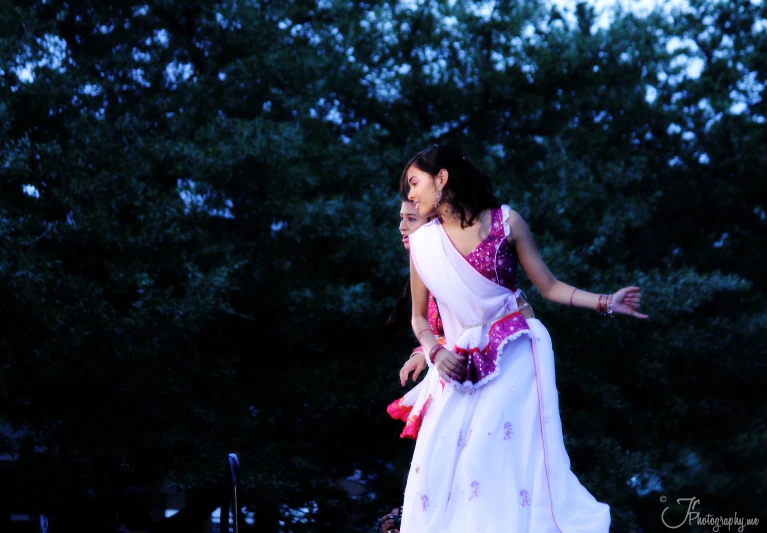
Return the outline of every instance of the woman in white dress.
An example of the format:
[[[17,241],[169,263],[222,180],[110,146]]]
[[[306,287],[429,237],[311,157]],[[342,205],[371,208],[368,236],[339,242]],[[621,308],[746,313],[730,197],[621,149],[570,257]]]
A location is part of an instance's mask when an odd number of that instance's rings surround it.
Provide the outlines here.
[[[423,382],[395,401],[387,407],[387,411],[392,418],[405,422],[405,426],[400,436],[404,438],[416,439],[422,418],[412,413],[412,408],[423,386]],[[409,252],[409,235],[427,223],[427,218],[418,212],[411,201],[405,200],[401,204],[399,229],[404,249]],[[411,372],[413,382],[417,381],[418,377],[427,365],[425,359],[423,347],[419,345],[413,351],[410,357],[404,364],[399,373],[401,385],[404,387]],[[445,340],[444,333],[436,302],[433,296],[429,294],[428,309],[428,318],[431,330],[438,342],[444,344]],[[534,318],[533,310],[522,291],[518,290],[516,295],[518,308],[526,318]],[[408,281],[405,293],[399,299],[394,311],[387,322],[389,326],[396,321],[401,309],[410,299],[410,285]]]
[[[525,319],[516,306],[516,269],[519,263],[545,299],[567,305],[593,309],[602,315],[622,314],[647,319],[637,311],[641,300],[639,287],[626,287],[611,295],[592,294],[556,280],[541,258],[522,216],[494,199],[491,181],[454,148],[435,146],[415,155],[406,166],[400,182],[403,198],[413,202],[420,215],[436,217],[410,235],[411,267],[412,325],[430,368],[413,402],[411,416],[419,419],[419,430],[406,488],[401,533],[599,533],[609,531],[609,506],[596,501],[570,470],[570,461],[564,448],[555,382],[553,350],[547,329],[536,319]],[[437,342],[428,320],[429,292],[436,297],[445,335],[445,345]]]

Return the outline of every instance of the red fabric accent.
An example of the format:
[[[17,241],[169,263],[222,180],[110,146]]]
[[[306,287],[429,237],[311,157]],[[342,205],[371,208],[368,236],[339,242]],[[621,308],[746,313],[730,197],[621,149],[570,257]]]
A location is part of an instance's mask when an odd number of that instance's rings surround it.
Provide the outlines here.
[[[400,436],[402,438],[409,438],[416,440],[421,427],[426,410],[431,400],[431,395],[429,395],[423,405],[421,410],[415,414],[411,414],[408,418],[404,429]]]
[[[402,421],[407,422],[413,407],[404,405],[404,398],[400,398],[400,399],[393,402],[387,407],[387,412],[393,419]]]

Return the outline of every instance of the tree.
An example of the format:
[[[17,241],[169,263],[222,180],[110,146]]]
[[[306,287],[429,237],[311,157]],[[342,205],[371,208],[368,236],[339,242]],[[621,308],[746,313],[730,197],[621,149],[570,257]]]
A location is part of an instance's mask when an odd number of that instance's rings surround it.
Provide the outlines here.
[[[358,468],[396,485],[408,461],[409,445],[396,441],[397,425],[385,420],[384,407],[400,393],[392,378],[413,339],[404,328],[397,336],[381,328],[403,281],[407,265],[395,237],[398,177],[404,160],[431,142],[456,143],[494,178],[499,198],[523,214],[551,271],[571,284],[602,293],[633,282],[643,287],[651,322],[603,321],[582,311],[557,309],[529,290],[534,307],[554,337],[566,444],[578,477],[597,497],[612,506],[615,531],[654,529],[662,510],[656,496],[698,496],[710,512],[755,516],[763,495],[765,433],[762,282],[764,227],[763,166],[764,5],[694,1],[684,12],[615,13],[609,28],[598,28],[592,8],[580,6],[575,19],[535,1],[486,3],[429,1],[417,4],[317,2],[118,2],[105,6],[48,0],[3,4],[3,72],[0,78],[3,176],[0,182],[0,279],[4,290],[0,418],[19,432],[4,444],[16,451],[27,477],[19,481],[15,496],[36,509],[59,510],[73,491],[93,487],[104,496],[125,480],[167,481],[211,495],[227,452],[240,453],[247,503],[255,506],[260,530],[274,531],[293,516],[286,510],[308,506],[307,522],[286,525],[296,531],[353,530],[357,511],[369,522],[390,502],[354,503],[332,482]]]

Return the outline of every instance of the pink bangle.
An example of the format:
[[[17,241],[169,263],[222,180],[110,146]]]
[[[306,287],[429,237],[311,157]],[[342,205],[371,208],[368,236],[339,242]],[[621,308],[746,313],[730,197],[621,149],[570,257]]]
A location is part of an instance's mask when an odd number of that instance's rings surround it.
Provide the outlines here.
[[[573,299],[574,293],[579,289],[576,288],[576,290],[575,288],[571,294],[570,301],[570,306],[573,306]]]
[[[436,353],[440,350],[444,348],[441,344],[437,343],[439,344],[435,344],[429,352],[429,359],[434,365],[434,360]]]

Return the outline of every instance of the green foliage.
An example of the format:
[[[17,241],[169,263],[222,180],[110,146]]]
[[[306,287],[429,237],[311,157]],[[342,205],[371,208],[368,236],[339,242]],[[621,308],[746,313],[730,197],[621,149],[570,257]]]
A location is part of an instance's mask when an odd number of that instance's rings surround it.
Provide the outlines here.
[[[432,142],[455,143],[493,176],[499,198],[523,214],[550,269],[565,282],[601,293],[631,284],[641,285],[650,321],[609,320],[547,303],[523,280],[532,304],[554,338],[563,422],[574,471],[595,496],[611,505],[615,531],[657,530],[661,510],[656,496],[700,498],[707,513],[757,517],[765,486],[764,310],[765,208],[764,189],[766,9],[762,3],[692,1],[684,11],[655,11],[643,17],[617,10],[608,29],[597,27],[598,13],[581,3],[573,18],[533,0],[490,3],[431,1],[421,3],[351,2],[114,2],[96,5],[50,0],[6,3],[0,8],[2,71],[0,78],[0,282],[4,290],[0,344],[0,418],[20,433],[0,443],[18,453],[29,474],[14,497],[36,508],[61,509],[75,487],[95,487],[104,494],[127,479],[203,488],[218,483],[226,452],[241,454],[247,501],[262,511],[318,503],[313,525],[293,525],[294,531],[359,530],[392,503],[380,495],[401,483],[412,446],[397,439],[398,426],[386,418],[384,407],[401,393],[395,375],[413,340],[408,333],[381,330],[408,266],[397,239],[398,177],[408,156]],[[379,501],[351,501],[334,483],[355,468],[378,475]],[[691,59],[699,61],[700,76],[690,72]],[[69,482],[41,484],[45,477]]]

